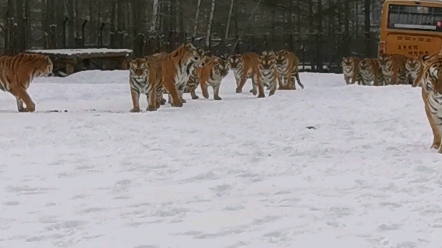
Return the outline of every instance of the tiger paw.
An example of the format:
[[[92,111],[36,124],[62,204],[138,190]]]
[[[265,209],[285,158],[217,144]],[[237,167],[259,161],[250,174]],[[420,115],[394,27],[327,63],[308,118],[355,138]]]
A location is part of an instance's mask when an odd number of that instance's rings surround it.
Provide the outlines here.
[[[199,96],[192,96],[193,101],[194,100],[199,99]]]
[[[187,103],[187,101],[185,99],[181,99],[182,104],[183,103]]]
[[[27,112],[35,112],[35,105],[31,105],[29,106],[26,107]]]
[[[222,100],[222,98],[218,96],[214,96],[214,100]]]
[[[130,112],[135,113],[140,112],[140,109],[138,108],[134,108],[130,110]]]
[[[275,92],[270,91],[269,93],[269,97],[275,94]]]
[[[183,107],[183,103],[180,101],[176,103],[171,103],[171,106],[174,107]]]
[[[257,90],[253,90],[252,93],[255,97],[258,93]],[[261,94],[263,95],[265,94]],[[264,97],[265,96],[263,96],[263,97]]]
[[[253,89],[252,89],[248,92],[251,93],[253,92]]]
[[[161,99],[161,105],[165,105],[166,101],[165,99]]]
[[[258,98],[265,98],[265,95],[264,94],[260,94],[259,96],[258,94]]]
[[[20,112],[27,112],[29,111],[25,108],[21,108],[17,110]]]
[[[151,111],[157,111],[157,110],[156,106],[149,106],[146,108],[146,112],[147,111],[153,112]]]
[[[434,142],[431,147],[430,149],[437,149],[442,148],[441,145],[442,144],[438,142]]]
[[[242,90],[237,88],[236,91],[236,93],[242,93]]]

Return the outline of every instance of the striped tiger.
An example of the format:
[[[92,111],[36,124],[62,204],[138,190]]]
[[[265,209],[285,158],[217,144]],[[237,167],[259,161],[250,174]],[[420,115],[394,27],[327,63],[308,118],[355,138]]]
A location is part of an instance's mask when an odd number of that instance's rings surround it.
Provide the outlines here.
[[[344,78],[346,82],[347,86],[349,84],[355,84],[357,81],[359,86],[360,85],[362,80],[361,76],[359,72],[359,64],[361,60],[360,58],[356,57],[343,57],[342,66]]]
[[[20,53],[14,56],[0,56],[0,90],[11,93],[16,99],[17,108],[19,112],[35,112],[35,104],[32,100],[27,91],[34,78],[42,76],[48,76],[52,74],[53,66],[51,59],[47,56],[40,54]]]
[[[242,54],[238,54],[229,56],[228,61],[230,69],[234,72],[235,77],[237,86],[236,93],[241,93],[244,85],[247,79],[251,78],[253,84],[258,86],[258,92],[256,92],[256,88],[254,87],[253,95],[258,94],[258,98],[263,98],[265,97],[263,84],[260,78],[258,64],[259,66],[259,55],[252,52]]]
[[[407,78],[410,84],[414,87],[420,86],[419,82],[416,78],[420,77],[423,72],[422,59],[423,56],[415,56],[411,57],[407,57],[406,64],[405,62],[405,66],[407,73]]]
[[[206,56],[206,52],[202,49],[197,49],[196,52],[198,54],[199,58],[198,60],[191,60],[185,67],[181,68],[181,75],[178,79],[180,83],[177,85],[178,91],[180,94],[181,99],[182,103],[186,103],[187,102],[183,97],[183,93],[187,93],[187,84],[189,80],[190,77],[195,69],[204,66],[205,63],[207,59]],[[167,90],[163,87],[162,89],[161,87],[161,94],[168,94]],[[168,102],[171,103],[171,99],[169,94]],[[162,100],[162,104],[165,104],[166,100]],[[166,55],[166,53],[162,53],[161,57],[162,56]]]
[[[270,90],[269,95],[270,96],[274,95],[276,91],[278,85],[279,77],[276,66],[276,56],[274,52],[272,51],[263,51],[259,58],[259,70],[261,78],[262,81],[265,86]]]
[[[358,65],[360,74],[362,81],[362,85],[369,85],[370,82],[373,82],[374,86],[381,86],[385,84],[382,72],[380,68],[378,59],[374,58],[366,58],[362,60],[361,60]]]
[[[226,77],[228,73],[229,69],[228,63],[227,59],[220,57],[215,56],[211,56],[206,62],[205,66],[201,68],[196,68],[193,72],[189,79],[186,90],[191,94],[192,99],[199,99],[199,97],[195,91],[199,84],[201,86],[203,97],[207,99],[210,97],[207,90],[207,86],[212,86],[214,93],[214,100],[223,100],[219,95],[219,90],[222,79]]]
[[[426,115],[431,127],[433,134],[433,142],[430,149],[438,149],[438,153],[442,153],[441,137],[442,131],[442,53],[433,55],[424,55],[422,58],[423,68],[423,72],[421,77],[416,80],[419,80],[422,88],[422,98],[424,102]]]
[[[196,62],[200,66],[204,66],[203,58],[198,50],[197,50],[192,43],[183,44],[172,52],[168,54],[164,53],[159,53],[152,55],[158,59],[159,66],[161,67],[162,75],[162,84],[165,89],[169,95],[170,102],[173,107],[183,107],[183,91],[188,79],[188,75],[190,75],[190,69]],[[160,87],[159,92],[163,91]]]
[[[379,62],[385,82],[390,85],[396,85],[401,83],[406,85],[406,74],[405,63],[407,58],[405,55],[397,54],[382,54],[379,58]]]
[[[158,67],[157,59],[155,57],[147,56],[146,57],[134,59],[129,62],[130,79],[129,80],[130,87],[133,107],[129,112],[140,112],[139,99],[141,94],[145,94],[147,98],[148,102],[148,106],[146,111],[156,111],[160,106],[160,98],[157,99],[157,92],[161,85],[161,68]]]
[[[279,84],[280,82],[279,89],[282,90],[296,90],[295,78],[300,87],[304,90],[304,86],[300,81],[298,69],[299,64],[299,60],[295,54],[286,50],[279,50],[276,55],[276,61],[277,71],[279,75]]]

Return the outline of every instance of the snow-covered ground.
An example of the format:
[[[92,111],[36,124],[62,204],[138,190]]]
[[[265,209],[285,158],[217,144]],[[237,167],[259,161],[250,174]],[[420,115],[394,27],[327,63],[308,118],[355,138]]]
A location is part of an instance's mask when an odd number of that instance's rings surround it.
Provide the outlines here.
[[[157,112],[128,113],[131,106],[127,71],[106,72],[89,71],[62,78],[37,78],[29,91],[36,104],[37,113],[16,113],[15,99],[7,93],[0,93],[0,193],[0,247],[21,248],[35,248],[70,247],[81,248],[226,247],[272,248],[277,247],[315,248],[404,247],[442,247],[442,155],[429,150],[432,140],[432,134],[424,112],[419,88],[407,86],[370,87],[345,85],[342,75],[301,73],[301,78],[306,88],[298,91],[277,91],[275,96],[257,99],[248,92],[252,85],[247,83],[242,94],[234,94],[235,85],[232,73],[225,79],[221,91],[222,101],[189,99],[183,108],[164,106]],[[43,113],[53,109],[68,110],[68,113]],[[141,102],[144,110],[146,104],[144,97]]]

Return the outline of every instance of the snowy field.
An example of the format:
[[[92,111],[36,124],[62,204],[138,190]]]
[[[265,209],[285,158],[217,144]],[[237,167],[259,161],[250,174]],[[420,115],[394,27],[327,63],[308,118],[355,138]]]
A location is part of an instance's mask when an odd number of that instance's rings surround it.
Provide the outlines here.
[[[37,113],[16,113],[15,99],[7,93],[0,93],[0,122],[2,133],[0,144],[0,248],[41,248],[64,247],[87,248],[152,248],[156,247],[205,248],[260,248],[293,247],[299,248],[442,247],[442,155],[430,150],[432,134],[424,112],[419,88],[407,86],[372,87],[346,86],[342,75],[300,73],[305,89],[296,91],[277,91],[275,96],[258,99],[248,93],[251,83],[247,83],[242,94],[234,94],[235,85],[232,73],[224,80],[221,90],[222,101],[189,99],[183,108],[164,106],[157,112],[128,113],[131,107],[127,71],[106,72],[89,71],[62,78],[37,78],[29,91],[36,104]],[[53,109],[68,110],[68,113],[44,113]],[[146,108],[145,98],[141,98],[142,108]]]

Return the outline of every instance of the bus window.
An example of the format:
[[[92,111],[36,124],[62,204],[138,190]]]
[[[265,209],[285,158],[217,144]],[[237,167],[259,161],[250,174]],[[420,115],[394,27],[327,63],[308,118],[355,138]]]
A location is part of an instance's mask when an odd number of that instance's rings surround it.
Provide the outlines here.
[[[442,32],[442,8],[436,7],[429,7],[415,6],[405,5],[389,4],[388,21],[388,28],[391,29],[423,30],[426,31],[435,31]]]

